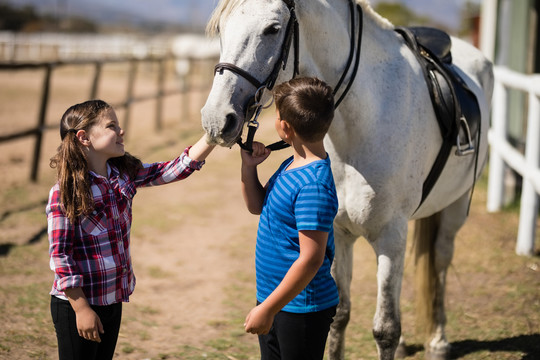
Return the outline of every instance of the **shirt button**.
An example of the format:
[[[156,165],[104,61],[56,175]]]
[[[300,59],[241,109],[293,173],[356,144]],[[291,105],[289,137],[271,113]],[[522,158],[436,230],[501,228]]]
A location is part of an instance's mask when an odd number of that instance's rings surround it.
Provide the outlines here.
[[[114,192],[112,191],[114,190],[110,189],[107,191],[111,194]]]
[[[122,271],[123,274],[126,274],[127,273],[127,269],[125,268],[123,268]]]

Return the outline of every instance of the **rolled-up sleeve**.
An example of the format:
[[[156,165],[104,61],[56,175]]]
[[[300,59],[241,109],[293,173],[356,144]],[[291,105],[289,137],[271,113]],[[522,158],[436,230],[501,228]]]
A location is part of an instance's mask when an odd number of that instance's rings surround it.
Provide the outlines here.
[[[73,249],[74,227],[62,210],[60,203],[60,194],[58,186],[54,186],[51,190],[46,210],[48,226],[48,232],[50,263],[50,267],[55,273],[54,289],[61,291],[68,288],[82,287],[83,283],[83,277],[80,273],[76,263],[73,258]]]
[[[189,149],[192,147],[187,147],[179,157],[171,161],[165,162],[159,162],[151,164],[144,164],[144,167],[139,172],[135,181],[136,186],[153,186],[166,184],[184,179],[191,175],[196,170],[200,170],[205,162],[193,160],[189,156]]]

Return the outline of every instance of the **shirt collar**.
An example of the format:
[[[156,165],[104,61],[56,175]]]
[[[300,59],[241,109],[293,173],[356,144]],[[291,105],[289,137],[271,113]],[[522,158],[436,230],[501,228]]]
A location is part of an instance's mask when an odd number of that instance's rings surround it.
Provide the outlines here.
[[[107,162],[106,164],[107,168],[108,179],[111,179],[114,175],[114,177],[118,177],[119,173],[118,169],[116,167],[110,166],[111,165]],[[98,174],[97,174],[91,170],[90,169],[90,173],[93,177],[98,178],[104,178],[104,177]]]

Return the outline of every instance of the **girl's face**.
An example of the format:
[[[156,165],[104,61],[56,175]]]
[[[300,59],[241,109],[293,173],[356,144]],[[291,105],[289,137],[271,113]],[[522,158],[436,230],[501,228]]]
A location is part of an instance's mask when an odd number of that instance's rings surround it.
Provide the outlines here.
[[[118,120],[113,109],[107,109],[100,117],[99,121],[88,130],[88,137],[94,151],[101,156],[102,156],[107,160],[111,158],[123,156],[125,153],[123,139],[124,131],[120,128]]]

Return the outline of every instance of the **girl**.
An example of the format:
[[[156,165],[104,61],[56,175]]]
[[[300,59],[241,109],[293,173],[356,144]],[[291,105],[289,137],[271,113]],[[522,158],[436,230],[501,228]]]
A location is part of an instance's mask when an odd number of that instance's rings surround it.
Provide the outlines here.
[[[112,359],[120,327],[122,308],[122,302],[127,302],[134,289],[135,281],[130,255],[130,230],[132,218],[132,199],[138,187],[166,184],[183,179],[201,168],[214,146],[207,143],[204,137],[173,161],[150,164],[146,164],[124,151],[123,137],[124,133],[111,106],[100,100],[92,100],[70,107],[63,115],[60,125],[61,144],[56,155],[51,160],[51,167],[57,169],[57,183],[51,188],[47,209],[50,267],[56,273],[51,292],[51,313],[57,335],[60,359]]]

